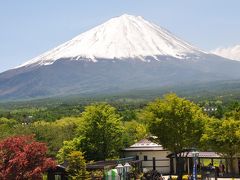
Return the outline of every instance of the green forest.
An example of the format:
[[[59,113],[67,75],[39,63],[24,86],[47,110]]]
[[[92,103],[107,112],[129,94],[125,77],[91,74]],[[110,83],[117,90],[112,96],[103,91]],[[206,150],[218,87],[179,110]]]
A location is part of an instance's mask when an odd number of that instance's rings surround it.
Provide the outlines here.
[[[230,159],[230,165],[234,154],[238,153],[240,144],[240,103],[234,99],[217,97],[209,99],[187,98],[180,97],[173,93],[169,93],[155,99],[122,98],[94,99],[67,99],[69,100],[50,99],[20,102],[2,103],[0,107],[0,140],[15,136],[31,135],[38,142],[45,143],[48,149],[47,156],[55,160],[59,163],[81,157],[85,162],[113,159],[118,159],[121,155],[121,150],[144,138],[152,136],[156,136],[155,141],[163,145],[163,147],[175,153],[187,148],[192,147],[202,150],[213,150],[223,154]],[[75,170],[72,175],[77,176]]]

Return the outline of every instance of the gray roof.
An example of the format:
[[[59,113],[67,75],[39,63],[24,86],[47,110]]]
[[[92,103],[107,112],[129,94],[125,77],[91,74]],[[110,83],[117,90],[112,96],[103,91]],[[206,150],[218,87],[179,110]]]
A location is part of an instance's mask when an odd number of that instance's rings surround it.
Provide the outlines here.
[[[124,151],[168,151],[161,146],[163,145],[158,144],[153,142],[148,139],[143,139],[138,142],[132,145],[128,148],[125,148]],[[217,152],[206,152],[208,151],[202,152],[200,150],[199,155],[199,157],[202,158],[221,158],[221,155],[216,153]],[[184,152],[182,156],[185,157],[193,157],[192,152]],[[174,157],[174,156],[173,152],[172,154],[169,154],[168,157]]]
[[[132,145],[128,148],[124,149],[124,151],[161,151],[165,150],[162,146],[147,139],[143,139],[138,142]]]
[[[220,158],[223,157],[219,154],[215,152],[209,151],[211,152],[207,151],[199,151],[198,154],[199,152],[198,157],[201,158]],[[185,157],[192,158],[193,156],[192,152],[184,152],[182,155],[182,157]],[[174,158],[174,153],[172,153],[167,156],[170,157]]]
[[[208,158],[220,158],[221,156],[215,152],[201,152],[200,150],[198,157],[205,158],[205,157]],[[192,152],[188,152],[190,153],[186,156],[189,157],[193,157]]]

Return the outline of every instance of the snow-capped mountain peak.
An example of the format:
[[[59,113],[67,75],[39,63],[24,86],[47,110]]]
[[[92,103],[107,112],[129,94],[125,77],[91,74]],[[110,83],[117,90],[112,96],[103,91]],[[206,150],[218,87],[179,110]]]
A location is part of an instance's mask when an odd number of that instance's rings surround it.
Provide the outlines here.
[[[165,29],[147,21],[140,16],[135,16],[124,14],[124,15],[114,18],[90,30],[55,48],[21,65],[20,67],[36,64],[41,65],[49,65],[62,58],[67,58],[74,60],[87,59],[93,61],[97,61],[97,59],[118,59],[135,58],[144,60],[144,57],[170,56],[175,58],[182,59],[188,56],[188,54],[193,54],[197,55],[203,53],[203,52],[175,36]]]

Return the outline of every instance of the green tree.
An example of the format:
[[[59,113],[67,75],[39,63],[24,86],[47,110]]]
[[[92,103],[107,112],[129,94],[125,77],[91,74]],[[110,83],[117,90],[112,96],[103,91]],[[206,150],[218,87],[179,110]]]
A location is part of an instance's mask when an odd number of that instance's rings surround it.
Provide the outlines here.
[[[81,145],[82,137],[77,137],[72,140],[68,141],[64,141],[63,145],[59,151],[58,150],[57,158],[59,163],[62,163],[67,160],[67,157],[71,152],[76,151],[80,151],[81,149]]]
[[[233,165],[233,159],[235,154],[240,153],[240,121],[230,118],[222,120],[214,119],[209,122],[203,135],[201,141],[207,147],[221,154],[230,160],[230,169],[232,173],[234,172]]]
[[[145,117],[149,124],[149,129],[152,134],[158,137],[158,141],[162,146],[170,151],[174,152],[177,163],[177,170],[180,179],[182,176],[182,165],[181,161],[182,154],[181,152],[186,149],[199,146],[199,141],[202,135],[205,124],[207,117],[202,111],[202,109],[195,104],[185,99],[181,98],[174,94],[166,94],[163,99],[158,99],[150,103],[145,109],[143,113]]]
[[[85,161],[83,153],[80,151],[72,151],[67,157],[66,159],[68,163],[67,169],[68,175],[69,173],[69,178],[73,180],[86,180],[90,179],[89,174],[86,169],[86,161]]]
[[[0,139],[3,139],[10,136],[14,134],[14,126],[18,123],[15,120],[11,119],[4,118],[0,118]]]
[[[236,120],[240,120],[240,107],[239,107],[235,109],[227,112],[225,113],[225,117],[228,118],[232,118]]]
[[[68,117],[70,118],[66,118],[53,122],[51,122],[39,121],[25,125],[26,124],[20,124],[17,126],[15,126],[15,134],[19,134],[24,135],[34,134],[36,139],[39,141],[47,143],[48,147],[49,147],[48,152],[49,155],[53,156],[57,155],[56,154],[62,146],[64,141],[68,141],[73,139],[74,138],[76,133],[76,129],[82,125],[81,120],[80,118],[76,118]]]
[[[93,160],[104,160],[108,158],[112,158],[118,155],[119,151],[122,146],[122,135],[123,129],[121,121],[121,117],[116,113],[116,109],[110,105],[103,103],[98,104],[94,104],[86,107],[84,112],[82,114],[82,118],[85,123],[85,128],[80,128],[78,135],[84,137],[82,141],[82,146],[83,150],[86,154],[87,158]]]
[[[127,147],[128,147],[134,143],[144,138],[148,135],[148,133],[146,125],[139,123],[136,121],[129,121],[124,123],[124,134],[123,132],[124,140],[124,146]]]

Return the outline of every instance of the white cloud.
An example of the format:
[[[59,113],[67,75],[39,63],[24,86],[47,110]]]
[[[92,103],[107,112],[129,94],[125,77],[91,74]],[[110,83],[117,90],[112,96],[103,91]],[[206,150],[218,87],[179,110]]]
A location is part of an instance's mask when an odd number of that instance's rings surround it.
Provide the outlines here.
[[[236,60],[240,61],[240,45],[236,45],[236,46],[225,48],[218,48],[214,50],[211,51],[211,53],[224,57],[229,59]]]

